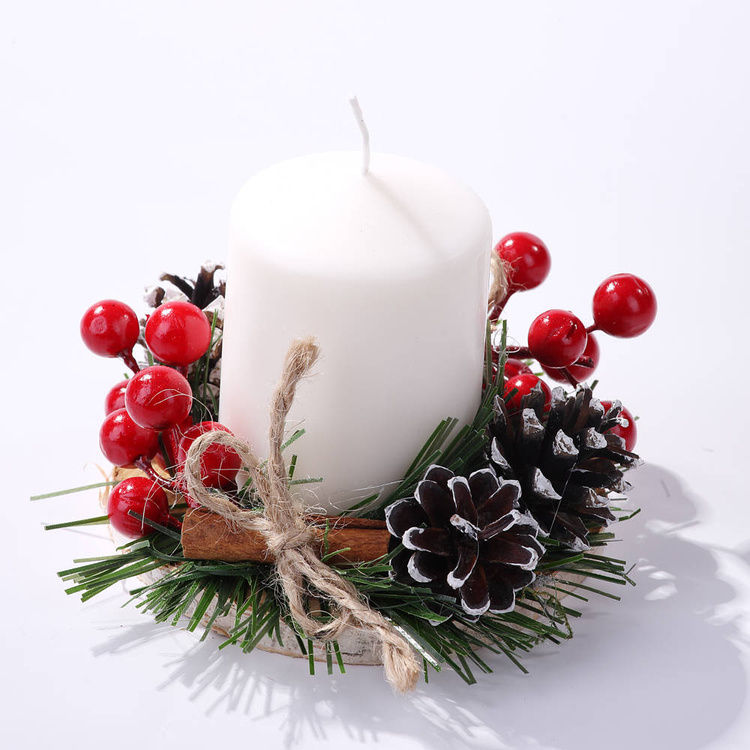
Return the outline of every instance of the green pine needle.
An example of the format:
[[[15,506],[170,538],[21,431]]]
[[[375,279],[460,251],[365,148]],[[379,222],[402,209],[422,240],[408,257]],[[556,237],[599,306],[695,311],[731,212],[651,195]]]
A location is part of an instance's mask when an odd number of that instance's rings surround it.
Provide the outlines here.
[[[84,526],[109,524],[109,519],[107,515],[77,520],[53,524],[48,524],[44,525],[44,530],[48,531],[51,530]]]
[[[118,482],[112,481],[105,481],[63,490],[33,496],[29,497],[31,501],[35,501],[57,497],[80,492],[89,490],[115,486]]]

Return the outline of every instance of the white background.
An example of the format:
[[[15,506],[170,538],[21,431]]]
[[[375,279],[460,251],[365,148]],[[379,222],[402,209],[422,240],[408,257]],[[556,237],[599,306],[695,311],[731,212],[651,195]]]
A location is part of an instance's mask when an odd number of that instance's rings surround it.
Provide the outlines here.
[[[0,244],[3,264],[3,522],[0,716],[8,747],[254,746],[266,748],[329,747],[576,749],[597,748],[740,748],[748,742],[749,537],[746,386],[750,215],[747,5],[741,2],[465,2],[31,2],[3,3],[0,18]],[[522,340],[531,317],[549,307],[567,307],[589,320],[591,293],[604,276],[627,269],[650,280],[660,299],[659,319],[642,339],[603,341],[600,393],[621,398],[641,418],[639,451],[648,462],[636,475],[632,499],[644,512],[621,529],[620,555],[638,563],[622,603],[591,599],[570,643],[541,647],[527,659],[528,677],[501,659],[490,660],[497,671],[470,688],[446,672],[408,698],[393,697],[376,668],[351,668],[347,676],[309,678],[304,663],[260,653],[247,657],[176,629],[153,625],[116,590],[85,606],[67,595],[53,573],[77,558],[109,551],[101,532],[43,532],[40,524],[96,514],[94,493],[29,504],[28,495],[96,481],[101,398],[123,368],[90,355],[78,340],[79,315],[94,300],[115,296],[139,307],[141,288],[165,269],[191,275],[205,257],[223,258],[230,200],[250,174],[281,159],[307,152],[359,148],[359,135],[346,102],[350,91],[359,94],[376,148],[439,164],[472,186],[488,204],[497,236],[522,228],[544,237],[553,255],[553,271],[546,285],[510,302],[510,331]]]

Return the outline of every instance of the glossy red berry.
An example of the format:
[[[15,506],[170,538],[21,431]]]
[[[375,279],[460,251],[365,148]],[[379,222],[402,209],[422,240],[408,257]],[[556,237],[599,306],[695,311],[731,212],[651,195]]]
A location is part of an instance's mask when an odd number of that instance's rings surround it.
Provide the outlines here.
[[[529,290],[538,286],[543,282],[549,273],[551,265],[550,255],[546,246],[542,240],[534,235],[526,232],[516,232],[507,235],[500,240],[495,247],[495,251],[505,263],[508,276],[508,282],[511,291]]]
[[[147,477],[135,476],[123,480],[111,491],[107,505],[107,514],[112,525],[117,531],[129,537],[136,538],[150,534],[155,530],[144,521],[129,514],[130,510],[149,520],[164,526],[170,525],[175,521],[170,517],[168,499],[164,489]]]
[[[566,368],[573,378],[579,382],[584,382],[590,380],[600,360],[600,348],[593,334],[589,333],[587,337],[587,344],[580,358],[588,358],[592,360],[592,366],[588,367],[581,365],[572,364]],[[559,368],[552,368],[542,365],[544,371],[553,381],[569,384],[569,380],[565,376]]]
[[[164,366],[152,366],[140,371],[129,380],[125,395],[125,407],[136,424],[154,430],[164,430],[183,422],[190,412],[192,405],[192,391],[186,378],[174,369]]]
[[[521,360],[513,358],[508,358],[505,363],[504,370],[504,377],[509,379],[521,374],[532,374],[531,368]]]
[[[241,466],[240,456],[230,447],[219,444],[212,444],[203,453],[201,457],[201,480],[205,486],[219,488],[226,488],[234,483],[237,473]],[[179,444],[177,459],[180,465],[184,463],[191,445],[199,436],[212,431],[221,431],[232,434],[230,430],[220,423],[211,421],[206,421],[197,424],[187,430]]]
[[[581,321],[569,311],[552,309],[538,316],[531,324],[528,335],[528,347],[532,354],[540,363],[548,367],[561,368],[574,363],[582,354],[586,346],[587,334],[585,327]]]
[[[105,414],[109,414],[118,409],[124,408],[125,404],[125,391],[128,381],[127,379],[119,382],[109,390],[105,398]]]
[[[131,352],[139,337],[140,327],[136,314],[127,304],[114,300],[103,300],[88,308],[81,319],[80,332],[84,343],[91,351],[100,356],[109,357],[116,357],[121,354]]]
[[[133,464],[135,460],[142,457],[149,460],[155,456],[159,449],[158,433],[150,429],[145,429],[134,422],[126,410],[122,408],[111,412],[105,419],[100,429],[99,437],[100,447],[107,460],[116,466],[128,466]]]
[[[186,366],[201,358],[209,348],[211,337],[211,327],[205,314],[197,306],[185,301],[174,300],[161,305],[149,316],[145,329],[145,338],[148,348],[161,363],[176,366]]]
[[[637,441],[637,432],[636,421],[631,413],[627,408],[623,406],[620,413],[620,417],[624,424],[619,424],[609,430],[609,432],[618,435],[624,439],[626,450],[633,452]],[[601,401],[606,413],[611,407],[613,402],[606,400]]]
[[[523,397],[529,393],[539,383],[545,397],[545,411],[549,407],[551,392],[549,386],[533,374],[525,373],[516,376],[508,380],[505,386],[504,395],[508,411],[512,414],[518,412],[521,408],[521,402]],[[509,395],[514,391],[513,395]]]
[[[633,274],[618,274],[605,279],[596,290],[593,300],[593,314],[596,328],[613,336],[626,338],[638,336],[647,330],[654,321],[657,311],[657,303],[655,293],[648,283]]]

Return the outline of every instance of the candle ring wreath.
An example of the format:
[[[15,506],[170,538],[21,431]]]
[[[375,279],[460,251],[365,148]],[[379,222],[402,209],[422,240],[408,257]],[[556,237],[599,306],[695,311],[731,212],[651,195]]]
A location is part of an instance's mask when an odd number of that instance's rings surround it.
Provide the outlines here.
[[[113,468],[109,481],[31,498],[38,499],[99,487],[106,515],[45,526],[49,529],[108,523],[119,546],[114,555],[80,561],[58,574],[84,602],[118,583],[138,577],[142,583],[131,592],[137,607],[159,621],[224,634],[220,649],[234,644],[247,653],[256,647],[306,657],[312,675],[317,660],[345,672],[345,663],[383,664],[387,681],[399,692],[412,691],[421,676],[450,667],[468,683],[476,682],[475,671],[491,672],[482,651],[502,653],[525,672],[519,657],[538,643],[572,638],[571,620],[581,615],[569,602],[594,594],[619,599],[603,586],[633,584],[626,561],[603,554],[615,535],[607,528],[638,513],[624,508],[625,471],[637,465],[635,418],[619,401],[594,397],[595,382],[588,384],[600,357],[594,331],[626,339],[644,333],[656,316],[656,298],[648,283],[629,273],[605,278],[593,296],[593,325],[588,327],[571,312],[555,309],[542,313],[530,324],[527,347],[509,347],[503,311],[512,294],[539,286],[550,271],[549,251],[539,237],[520,231],[504,237],[493,250],[481,403],[472,422],[461,427],[450,417],[438,424],[394,490],[367,498],[341,516],[314,515],[291,495],[295,486],[321,480],[295,476],[295,445],[304,428],[285,437],[286,418],[301,381],[320,354],[314,339],[297,340],[290,346],[272,402],[267,458],[262,460],[218,421],[225,283],[219,279],[221,265],[204,264],[195,280],[167,274],[145,296],[152,311],[143,320],[125,303],[107,299],[89,307],[80,324],[84,343],[97,355],[120,358],[133,373],[107,393],[99,446]],[[551,389],[534,369],[565,386]],[[143,350],[142,364],[133,355],[136,345]]]

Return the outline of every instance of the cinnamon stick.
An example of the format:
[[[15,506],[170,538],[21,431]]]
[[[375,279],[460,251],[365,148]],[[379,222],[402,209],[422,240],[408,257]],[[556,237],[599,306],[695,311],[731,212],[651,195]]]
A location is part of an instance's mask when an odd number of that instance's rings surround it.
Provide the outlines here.
[[[218,514],[202,509],[190,509],[183,518],[182,535],[183,555],[189,559],[218,560],[229,562],[251,561],[267,563],[274,563],[274,556],[268,551],[262,533],[233,525]],[[373,561],[387,553],[390,535],[383,521],[346,517],[312,516],[307,519],[319,538],[321,554],[337,552],[327,560],[339,564]]]

